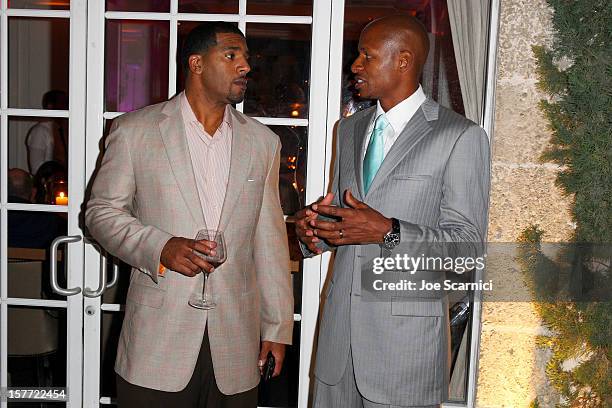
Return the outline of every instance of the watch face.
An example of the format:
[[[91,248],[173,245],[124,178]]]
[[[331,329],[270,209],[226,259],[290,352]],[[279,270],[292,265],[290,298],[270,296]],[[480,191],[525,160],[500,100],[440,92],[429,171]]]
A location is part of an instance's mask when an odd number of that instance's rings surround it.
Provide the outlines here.
[[[390,233],[385,236],[385,247],[388,249],[392,249],[399,244],[400,239],[399,234],[394,233]]]
[[[384,236],[384,247],[390,250],[396,247],[400,242],[400,224],[398,220],[392,217],[392,230]]]

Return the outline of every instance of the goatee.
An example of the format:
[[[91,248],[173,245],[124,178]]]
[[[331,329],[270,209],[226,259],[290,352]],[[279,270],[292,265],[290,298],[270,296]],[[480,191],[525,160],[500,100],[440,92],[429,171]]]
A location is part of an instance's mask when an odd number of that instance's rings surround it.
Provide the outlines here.
[[[231,104],[238,104],[242,102],[243,102],[245,94],[243,93],[239,95],[230,95],[228,98]]]

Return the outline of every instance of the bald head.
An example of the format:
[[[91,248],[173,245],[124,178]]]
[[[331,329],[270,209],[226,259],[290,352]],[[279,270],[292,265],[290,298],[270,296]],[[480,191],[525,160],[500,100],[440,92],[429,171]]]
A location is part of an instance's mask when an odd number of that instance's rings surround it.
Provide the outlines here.
[[[414,71],[417,76],[420,76],[426,61],[429,50],[429,40],[426,30],[419,20],[411,16],[403,15],[394,15],[380,18],[369,23],[363,30],[362,35],[368,30],[375,30],[390,47],[394,48],[395,52],[411,53],[414,63]]]
[[[8,181],[7,185],[8,191],[8,195],[21,198],[25,200],[31,200],[32,195],[33,183],[32,178],[29,173],[21,169],[17,168],[13,168],[8,170]]]
[[[359,55],[353,63],[351,69],[355,75],[356,87],[360,96],[367,99],[377,99],[385,112],[414,93],[419,87],[419,82],[429,49],[429,43],[426,31],[419,21],[409,16],[398,15],[378,19],[370,23],[363,29],[359,41]]]

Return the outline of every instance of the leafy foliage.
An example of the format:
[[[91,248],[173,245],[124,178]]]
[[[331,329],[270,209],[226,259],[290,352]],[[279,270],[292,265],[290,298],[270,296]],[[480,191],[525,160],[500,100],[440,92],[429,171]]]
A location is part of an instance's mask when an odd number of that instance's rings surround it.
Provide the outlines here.
[[[550,100],[541,102],[540,106],[549,120],[553,136],[551,149],[545,153],[543,160],[554,162],[563,166],[556,183],[568,194],[573,195],[575,202],[572,215],[577,225],[576,240],[588,242],[612,242],[612,128],[611,123],[612,75],[612,2],[605,0],[547,0],[554,10],[553,24],[555,29],[555,38],[551,48],[533,47],[538,62],[539,88],[550,95]]]
[[[573,201],[572,216],[577,226],[573,240],[577,243],[612,243],[612,126],[610,114],[612,91],[612,3],[608,0],[547,0],[554,10],[553,24],[556,36],[550,49],[537,46],[533,50],[538,62],[539,86],[550,97],[539,105],[549,121],[552,133],[551,148],[543,155],[542,160],[557,163],[562,167],[555,182]],[[564,398],[563,407],[612,407],[612,356],[610,346],[612,338],[612,304],[608,302],[540,301],[535,305],[544,323],[554,334],[537,338],[538,345],[552,350],[552,356],[546,368],[549,379]],[[558,281],[560,259],[552,261],[543,254],[540,247],[543,231],[536,226],[531,226],[520,236],[522,269],[530,277],[531,287],[537,298],[546,300],[546,293],[551,293],[551,280]],[[612,272],[609,253],[601,253],[589,246],[579,247],[580,261],[572,263],[571,273],[577,274],[597,289],[597,276],[609,276]],[[568,253],[559,255],[567,261],[571,257]],[[531,406],[539,406],[536,399]],[[610,290],[604,285],[602,290]]]

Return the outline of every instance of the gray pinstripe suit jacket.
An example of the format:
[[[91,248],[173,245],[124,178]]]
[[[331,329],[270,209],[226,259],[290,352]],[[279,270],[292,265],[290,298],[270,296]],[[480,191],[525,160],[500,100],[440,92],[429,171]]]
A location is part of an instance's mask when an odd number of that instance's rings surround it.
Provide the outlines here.
[[[190,307],[187,302],[191,294],[202,290],[203,275],[192,278],[170,271],[158,278],[157,270],[163,245],[173,236],[195,237],[197,231],[205,226],[201,203],[199,199],[179,105],[179,97],[126,114],[116,120],[107,141],[107,148],[93,184],[91,198],[87,205],[86,223],[93,237],[111,253],[133,266],[115,369],[128,382],[144,387],[171,392],[183,390],[192,375],[207,324],[215,376],[220,392],[234,394],[256,387],[260,379],[257,363],[261,339],[290,345],[293,325],[293,302],[286,232],[279,200],[278,179],[280,156],[280,139],[266,127],[232,108],[232,144],[230,173],[219,228],[224,231],[228,251],[227,261],[211,274],[209,282],[218,300],[216,310],[204,311]]]
[[[350,188],[355,197],[387,216],[399,219],[401,226],[401,243],[391,252],[385,250],[384,257],[403,253],[419,256],[427,244],[435,242],[466,242],[468,250],[474,257],[482,253],[486,227],[490,178],[490,156],[488,138],[480,127],[463,117],[427,99],[409,122],[385,158],[367,194],[363,192],[362,159],[364,155],[366,132],[375,112],[375,106],[338,122],[337,146],[332,187],[337,205],[344,206],[341,199],[343,191]],[[361,273],[373,273],[365,267],[372,258],[382,256],[380,245],[350,245],[337,248],[332,279],[328,288],[320,328],[315,375],[322,382],[333,385],[339,382],[346,366],[350,347],[352,351],[357,386],[362,395],[373,402],[404,406],[435,405],[447,399],[449,368],[448,300],[443,292],[432,295],[428,302],[419,298],[423,292],[405,293],[379,301],[365,301],[362,292]],[[412,278],[430,281],[443,280],[443,274],[419,271]]]

